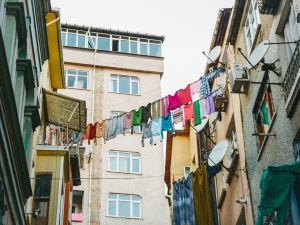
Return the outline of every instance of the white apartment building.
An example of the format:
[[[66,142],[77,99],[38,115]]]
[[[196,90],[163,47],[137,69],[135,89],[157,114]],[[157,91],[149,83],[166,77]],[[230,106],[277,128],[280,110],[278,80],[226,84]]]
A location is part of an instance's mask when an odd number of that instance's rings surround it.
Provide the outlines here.
[[[66,85],[67,89],[59,91],[64,94],[84,100],[87,104],[87,120],[89,124],[106,119],[123,112],[128,112],[161,98],[160,82],[164,70],[163,57],[161,57],[161,47],[164,40],[164,36],[159,36],[106,29],[66,24],[62,24],[62,36]],[[149,140],[145,140],[145,148],[141,144],[142,134],[139,132],[134,134],[128,133],[121,135],[105,143],[99,138],[95,144],[92,140],[90,146],[81,156],[83,162],[81,170],[82,185],[73,189],[73,224],[112,225],[170,225],[168,202],[165,196],[164,173],[164,154],[163,145],[158,138],[155,145],[151,146]]]

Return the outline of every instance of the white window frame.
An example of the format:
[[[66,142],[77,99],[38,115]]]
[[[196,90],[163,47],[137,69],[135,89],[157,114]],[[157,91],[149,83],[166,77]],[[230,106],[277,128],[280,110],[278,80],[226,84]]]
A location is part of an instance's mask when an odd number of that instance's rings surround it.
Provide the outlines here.
[[[89,71],[84,70],[80,70],[74,69],[66,68],[64,73],[65,79],[66,88],[73,89],[88,90],[89,86]],[[79,71],[82,72],[86,72],[87,74],[86,79],[87,77],[87,86],[86,88],[82,88],[78,87],[78,77],[83,77],[83,75],[79,75],[78,73]],[[75,83],[74,87],[69,87],[68,84],[69,75],[71,76],[75,76]],[[69,70],[73,70],[76,71],[76,74],[68,74],[67,70],[68,72]]]
[[[111,74],[109,81],[109,92],[114,93],[123,94],[138,95],[139,95],[140,91],[140,81],[138,77],[136,76],[119,75],[115,74]],[[129,77],[130,81],[129,79],[129,85],[130,93],[120,93],[119,82],[119,80],[120,76]],[[132,89],[132,83],[137,83],[138,85],[138,93],[134,94],[133,94]],[[113,87],[111,83],[111,80],[116,80],[117,82],[117,92],[113,91]],[[112,77],[115,76],[117,77]],[[137,80],[134,80],[135,79]]]
[[[190,172],[191,173],[192,171],[192,167],[190,165],[186,165],[185,164],[183,173],[185,178],[187,178]],[[189,170],[190,171],[188,174],[186,168],[189,168]]]
[[[140,174],[142,173],[141,168],[141,154],[138,152],[130,152],[122,151],[110,150],[108,153],[108,170],[109,172],[124,173],[129,174],[127,173],[134,174]],[[120,158],[129,158],[130,164],[129,172],[124,171],[120,171]],[[137,160],[136,159],[139,161],[139,171],[137,172],[133,172],[133,160]],[[117,168],[116,170],[112,170],[111,167],[111,158],[116,158],[116,164]],[[120,153],[128,153],[130,157],[120,156]],[[116,155],[110,155],[111,152],[116,153],[118,154]],[[139,154],[139,156],[134,156],[134,154]]]
[[[109,193],[107,199],[107,216],[111,217],[124,218],[128,218],[141,219],[142,217],[142,197],[139,195],[127,194],[113,193]],[[119,216],[119,203],[123,201],[130,202],[130,216],[128,217]],[[133,203],[139,203],[140,209],[139,207],[140,213],[140,217],[134,217],[133,214]],[[110,215],[109,212],[109,202],[115,202],[116,204],[116,215]],[[122,200],[118,197],[121,195],[126,195],[130,197],[130,200]],[[118,196],[117,197],[116,199],[110,199],[109,196],[110,194],[114,194]],[[138,197],[141,199],[139,200],[133,200],[133,197]]]
[[[258,4],[258,0],[250,0],[248,11],[245,19],[244,30],[245,39],[247,50],[248,55],[250,55],[252,51],[259,32],[261,27],[261,23],[259,13]],[[249,37],[247,36],[250,31],[251,38],[249,40]],[[250,12],[250,10],[252,7],[252,12]],[[253,21],[250,20],[252,19]],[[248,22],[248,26],[247,24]]]

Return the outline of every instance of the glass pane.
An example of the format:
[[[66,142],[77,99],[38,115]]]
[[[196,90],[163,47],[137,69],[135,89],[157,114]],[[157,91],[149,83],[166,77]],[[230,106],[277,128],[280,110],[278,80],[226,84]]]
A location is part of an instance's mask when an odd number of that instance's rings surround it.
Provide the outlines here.
[[[116,201],[109,201],[108,208],[108,215],[113,216],[117,216],[116,213]]]
[[[133,42],[129,43],[132,45],[130,47],[131,51],[129,51],[133,54],[137,54],[137,42]]]
[[[66,33],[64,32],[62,32],[62,43],[64,47],[66,44]]]
[[[132,94],[138,94],[138,82],[132,82]]]
[[[50,195],[51,179],[51,175],[37,175],[36,177],[35,192],[34,196],[37,197],[49,197]]]
[[[140,153],[132,153],[132,157],[140,157]]]
[[[77,88],[83,89],[87,89],[87,77],[79,76],[78,75]]]
[[[78,47],[84,48],[85,46],[85,36],[83,35],[78,35]]]
[[[88,72],[86,71],[78,71],[78,75],[87,76]]]
[[[137,195],[133,195],[132,198],[133,201],[140,201],[141,199],[141,197]]]
[[[110,168],[109,169],[113,171],[117,171],[117,158],[115,157],[110,157]]]
[[[122,172],[130,172],[130,158],[120,157],[119,160],[119,171]]]
[[[118,155],[117,154],[117,152],[111,151],[110,150],[109,155],[114,156]]]
[[[76,77],[74,76],[70,76],[69,74],[67,81],[68,79],[67,86],[68,87],[75,87],[75,81]]]
[[[121,52],[128,53],[129,51],[129,41],[127,40],[121,40]]]
[[[110,84],[111,90],[109,91],[113,92],[117,92],[117,80],[110,79],[112,80],[110,80]]]
[[[130,195],[120,194],[119,195],[119,199],[122,200],[130,200]]]
[[[112,199],[117,199],[117,194],[109,194],[109,197],[107,197],[111,200]]]
[[[104,50],[109,51],[110,49],[110,39],[104,38],[98,38],[98,49],[100,50]]]
[[[119,40],[113,40],[112,43],[112,51],[119,51]]]
[[[140,44],[140,54],[145,55],[149,54],[148,53],[147,44],[141,43]]]
[[[130,202],[128,201],[119,201],[119,215],[117,216],[124,217],[130,217]]]
[[[120,152],[120,154],[119,152],[120,156],[125,157],[130,157],[130,153],[126,152]]]
[[[125,76],[119,76],[119,93],[130,94],[130,78]]]
[[[69,46],[76,47],[76,33],[68,33],[68,41],[67,45]]]
[[[77,73],[77,71],[75,70],[66,70],[68,74],[72,74],[76,75]]]
[[[161,46],[159,45],[154,44],[150,44],[150,55],[153,56],[161,56]]]
[[[90,37],[89,35],[88,40],[88,48],[96,49],[95,48],[96,42],[96,38],[94,37]]]
[[[132,162],[132,172],[137,173],[141,172],[139,170],[139,160],[137,159],[133,159]]]
[[[135,217],[140,218],[141,216],[140,207],[140,203],[133,203],[133,209],[132,216]]]

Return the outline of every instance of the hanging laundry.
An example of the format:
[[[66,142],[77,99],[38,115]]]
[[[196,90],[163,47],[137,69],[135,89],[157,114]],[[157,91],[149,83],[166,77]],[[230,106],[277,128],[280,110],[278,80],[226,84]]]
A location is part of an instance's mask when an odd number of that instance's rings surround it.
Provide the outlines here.
[[[174,110],[180,107],[181,105],[179,99],[179,91],[176,91],[174,95],[172,96],[173,95],[168,95],[168,102],[169,104],[168,109],[169,113],[171,110]]]
[[[143,106],[141,107],[142,109],[141,123],[148,123],[149,118],[151,118],[151,104],[150,102],[147,106]]]
[[[193,195],[193,193],[192,174],[189,174],[186,180],[184,177],[181,181],[174,182],[173,187],[173,225],[183,225],[181,224],[188,225],[196,225],[195,216],[194,200]],[[206,205],[202,206],[206,208]]]
[[[181,108],[179,108],[173,111],[172,112],[173,122],[174,124],[178,124],[183,122],[183,109]]]
[[[191,89],[192,95],[194,95],[198,93],[201,93],[200,80],[198,80],[194,82],[191,84]]]
[[[208,181],[211,182],[211,181],[216,175],[218,173],[221,171],[222,171],[222,166],[219,164],[215,165],[217,166],[210,167],[207,163],[207,173]]]
[[[142,116],[142,107],[140,107],[138,111],[134,110],[132,112],[132,126],[139,126],[141,124]]]
[[[207,79],[212,80],[220,76],[220,68],[218,68],[211,71],[211,72],[206,75]]]
[[[96,125],[88,124],[86,128],[86,135],[85,133],[84,139],[87,139],[88,140],[88,144],[90,144],[90,140],[94,139],[96,136]]]
[[[161,137],[163,140],[163,131],[167,131],[169,130],[173,131],[171,132],[174,133],[174,129],[172,121],[172,117],[170,113],[168,116],[169,117],[162,117],[161,120]]]
[[[207,114],[209,115],[215,112],[215,107],[214,100],[212,95],[210,95],[206,97],[205,100],[205,106]]]
[[[142,147],[146,146],[145,145],[144,140],[148,138],[150,138],[150,144],[153,145],[152,127],[152,121],[151,121],[147,124],[148,123],[143,123],[142,128],[142,139],[141,144],[142,142]]]
[[[194,114],[194,124],[195,126],[201,124],[202,122],[201,114],[200,105],[199,101],[195,101],[193,104]]]
[[[201,97],[204,98],[209,95],[210,95],[210,87],[209,82],[206,76],[202,76],[200,79],[201,87]]]
[[[188,104],[190,105],[186,105],[184,108],[184,126],[186,126],[186,121],[193,119],[194,119],[194,113],[193,104]]]
[[[103,137],[104,131],[104,125],[103,121],[101,122],[97,122],[96,125],[96,137],[99,138]]]
[[[111,131],[112,129],[111,133],[111,137],[110,135],[109,139],[112,139],[116,137],[117,135],[118,129],[117,131],[118,125],[118,117],[116,116],[112,118],[111,121]]]
[[[125,113],[124,116],[124,129],[126,130],[131,129],[132,125],[132,112],[127,112],[129,113]]]
[[[200,111],[202,120],[203,118],[207,118],[208,116],[207,111],[206,113],[205,103],[205,99],[201,99],[199,100],[200,106]]]
[[[193,196],[194,204],[195,220],[197,225],[213,225],[213,218],[211,205],[209,187],[207,178],[206,167],[202,165],[202,171],[198,168],[192,175],[192,182]]]
[[[162,121],[161,123],[161,118],[156,119],[152,120],[151,131],[152,137],[161,136],[161,132],[162,128],[161,125]],[[153,137],[153,144],[155,145],[156,143]]]
[[[109,140],[112,135],[112,120],[110,119],[106,120],[104,122],[104,139],[105,141]]]
[[[151,113],[152,119],[157,119],[161,117],[162,116],[161,113],[161,104],[160,100],[153,102],[151,106]]]
[[[179,90],[179,101],[181,105],[183,105],[187,104],[192,101],[191,93],[191,89],[190,85],[191,84],[187,85],[188,86],[184,89]]]
[[[267,105],[265,100],[264,99],[261,110],[262,116],[262,121],[264,125],[270,125],[269,114]]]
[[[169,113],[169,109],[168,111],[169,106],[168,97],[165,97],[160,100],[161,104],[161,108],[162,116],[167,117]]]
[[[124,124],[124,115],[121,115],[117,116],[117,122],[116,135],[123,134],[125,133]]]

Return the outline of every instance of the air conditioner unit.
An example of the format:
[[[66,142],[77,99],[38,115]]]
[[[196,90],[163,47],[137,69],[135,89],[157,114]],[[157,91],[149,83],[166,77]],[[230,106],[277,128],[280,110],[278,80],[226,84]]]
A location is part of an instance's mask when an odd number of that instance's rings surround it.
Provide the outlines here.
[[[238,63],[234,63],[232,67],[230,68],[228,72],[229,76],[229,81],[232,93],[233,92],[240,93],[244,93],[246,90],[250,82],[249,78],[248,80],[248,75],[246,70],[242,65]],[[243,86],[243,90],[242,88]]]

